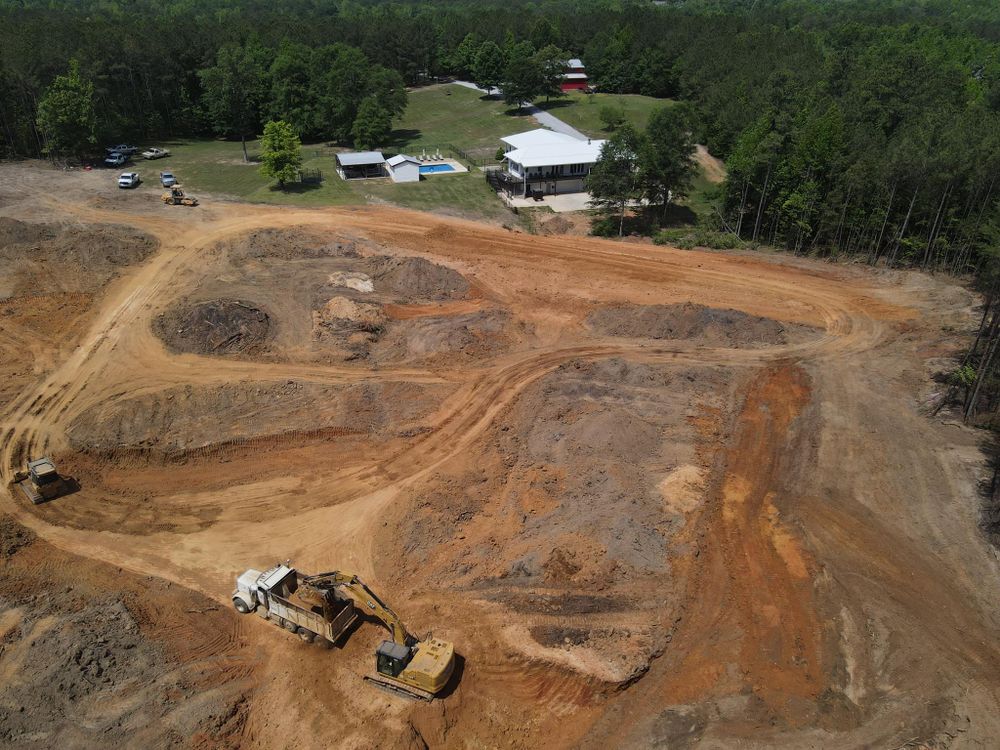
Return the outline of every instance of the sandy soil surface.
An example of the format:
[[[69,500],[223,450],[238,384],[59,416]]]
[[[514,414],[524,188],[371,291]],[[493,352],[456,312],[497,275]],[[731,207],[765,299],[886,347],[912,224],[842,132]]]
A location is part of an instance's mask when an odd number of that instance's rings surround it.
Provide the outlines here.
[[[976,298],[948,280],[746,254],[704,253],[559,235],[532,236],[453,219],[385,208],[306,210],[207,200],[195,210],[171,207],[107,186],[107,176],[21,164],[0,166],[0,255],[10,272],[0,281],[0,515],[0,742],[19,746],[172,745],[267,747],[991,748],[1000,732],[1000,560],[983,535],[978,484],[988,473],[978,434],[925,413],[935,374],[975,325]],[[287,558],[306,571],[352,569],[385,597],[415,633],[453,640],[461,659],[443,699],[418,704],[365,685],[382,630],[365,622],[335,651],[323,651],[230,606],[234,575]],[[80,485],[74,493],[34,507],[9,485],[16,468],[45,453]]]

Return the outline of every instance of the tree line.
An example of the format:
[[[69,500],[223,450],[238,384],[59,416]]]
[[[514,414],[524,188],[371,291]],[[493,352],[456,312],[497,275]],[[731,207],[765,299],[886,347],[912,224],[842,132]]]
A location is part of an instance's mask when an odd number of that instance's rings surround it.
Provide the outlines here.
[[[284,120],[305,141],[328,140],[365,146],[382,142],[407,103],[405,88],[445,75],[471,78],[488,90],[499,86],[512,104],[556,94],[560,64],[569,55],[583,58],[592,83],[605,92],[637,93],[686,101],[692,136],[725,161],[729,175],[719,195],[714,227],[743,241],[781,246],[799,253],[848,254],[876,263],[968,273],[992,263],[1000,227],[996,176],[1000,163],[1000,8],[988,0],[847,0],[834,4],[813,0],[680,0],[657,4],[636,0],[441,0],[409,3],[342,0],[200,0],[0,0],[0,142],[6,155],[39,155],[49,147],[83,149],[88,141],[217,134],[238,138],[258,135],[267,121]]]

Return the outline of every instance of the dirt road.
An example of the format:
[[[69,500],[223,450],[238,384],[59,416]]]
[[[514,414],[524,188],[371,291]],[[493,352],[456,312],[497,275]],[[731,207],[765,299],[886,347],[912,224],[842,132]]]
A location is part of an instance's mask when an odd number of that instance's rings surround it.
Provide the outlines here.
[[[36,508],[4,490],[1,509],[61,553],[172,582],[228,607],[234,574],[289,557],[305,570],[352,569],[383,592],[414,628],[452,639],[466,659],[462,679],[448,699],[421,707],[359,687],[378,633],[368,625],[339,651],[319,657],[254,620],[239,635],[261,653],[248,690],[249,718],[234,730],[244,744],[314,746],[556,746],[759,747],[987,747],[1000,732],[1000,564],[978,531],[976,483],[985,468],[974,435],[920,414],[929,356],[969,326],[972,297],[940,280],[749,256],[690,252],[592,239],[543,237],[389,208],[307,210],[209,202],[195,210],[161,206],[96,188],[98,175],[75,175],[62,193],[48,188],[63,175],[28,166],[9,166],[0,215],[28,222],[127,227],[154,239],[156,248],[88,291],[87,304],[50,347],[41,346],[17,373],[16,392],[0,409],[3,485],[26,458],[48,453],[76,471],[81,492]],[[158,315],[228,289],[270,309],[278,327],[261,356],[173,354],[154,330]],[[676,303],[732,310],[772,322],[734,343],[689,331],[684,338],[602,334],[587,323],[593,311],[641,304],[650,316]],[[469,280],[467,296],[444,301],[356,291],[309,281],[381,268],[381,257],[423,259]],[[326,350],[327,332],[281,300],[295,296],[321,305],[335,293],[386,310],[384,327],[349,330]],[[231,244],[263,228],[340,243],[276,261],[235,255]],[[18,312],[0,320],[0,349],[20,357],[37,324]],[[577,379],[572,372],[613,361],[622,367]],[[138,429],[154,419],[171,441]]]

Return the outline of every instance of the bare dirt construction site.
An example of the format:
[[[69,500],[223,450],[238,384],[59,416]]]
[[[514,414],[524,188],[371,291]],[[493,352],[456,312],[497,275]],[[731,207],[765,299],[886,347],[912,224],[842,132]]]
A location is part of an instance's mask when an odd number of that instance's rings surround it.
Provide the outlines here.
[[[980,528],[980,483],[990,475],[978,433],[926,414],[936,374],[975,328],[978,299],[948,279],[760,255],[707,253],[567,236],[540,236],[392,208],[294,209],[204,199],[198,208],[163,206],[153,196],[109,188],[107,175],[10,164],[0,167],[0,472],[0,746],[166,746],[294,748],[731,748],[989,748],[1000,735],[1000,560]],[[452,641],[460,657],[452,684],[433,702],[414,702],[365,684],[384,630],[364,622],[336,649],[324,651],[231,606],[235,575],[288,560],[308,572],[355,571],[418,633]],[[40,455],[50,455],[77,491],[35,507],[11,483],[15,471]]]

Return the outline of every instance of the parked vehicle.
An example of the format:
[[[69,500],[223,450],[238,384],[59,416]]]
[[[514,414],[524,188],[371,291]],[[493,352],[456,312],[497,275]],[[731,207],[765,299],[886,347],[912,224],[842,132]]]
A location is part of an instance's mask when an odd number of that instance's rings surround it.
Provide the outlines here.
[[[122,173],[118,179],[118,184],[119,188],[135,188],[140,184],[141,180],[139,174],[134,172],[130,172],[126,173]]]
[[[128,157],[124,154],[116,152],[111,152],[104,160],[104,164],[109,167],[119,167],[123,165],[128,161]]]
[[[170,150],[162,149],[155,147],[153,147],[148,149],[141,154],[144,159],[151,160],[170,156]]]
[[[129,155],[135,154],[139,149],[135,146],[124,144],[113,145],[105,148],[107,152],[119,153]]]
[[[178,181],[172,173],[168,171],[160,172],[159,175],[162,186],[166,188],[172,187],[178,184]]]

